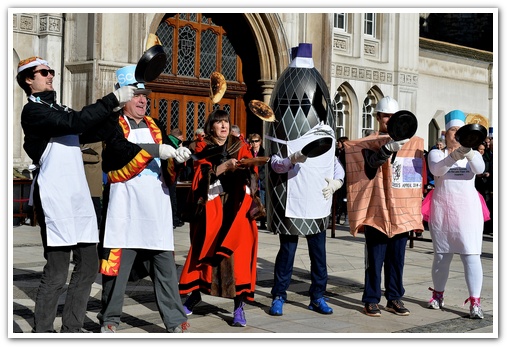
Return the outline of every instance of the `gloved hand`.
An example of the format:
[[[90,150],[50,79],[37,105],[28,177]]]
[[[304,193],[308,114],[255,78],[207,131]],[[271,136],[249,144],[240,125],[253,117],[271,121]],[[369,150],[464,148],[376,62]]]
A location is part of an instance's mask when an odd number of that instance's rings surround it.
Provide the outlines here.
[[[396,141],[392,140],[383,146],[385,147],[384,148],[391,152],[397,152],[401,149],[403,145],[409,141],[409,139],[405,139],[403,140]]]
[[[122,87],[118,89],[113,92],[117,99],[121,107],[127,102],[132,99],[133,95],[134,97],[134,92],[137,88],[136,87],[127,85]]]
[[[165,160],[169,158],[175,158],[176,156],[176,149],[169,145],[164,144],[160,144],[159,147],[159,158],[163,160]]]
[[[344,182],[340,179],[335,180],[330,178],[325,178],[325,179],[328,183],[328,184],[322,191],[325,199],[328,200],[334,193],[336,191],[342,187],[343,183]]]
[[[291,161],[291,162],[293,165],[297,163],[304,163],[308,157],[301,153],[301,151],[297,151],[289,156],[289,158]]]
[[[185,147],[182,146],[182,147],[177,148],[176,151],[175,159],[180,163],[182,163],[188,160],[190,157],[192,153],[189,148]]]
[[[475,153],[471,148],[460,146],[459,148],[450,153],[450,156],[456,161],[466,158],[467,158],[468,161],[472,160],[475,154]]]

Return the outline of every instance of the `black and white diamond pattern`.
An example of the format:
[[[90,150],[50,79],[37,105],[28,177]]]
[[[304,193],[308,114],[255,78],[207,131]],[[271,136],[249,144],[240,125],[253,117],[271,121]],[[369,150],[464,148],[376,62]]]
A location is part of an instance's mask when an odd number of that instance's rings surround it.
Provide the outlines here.
[[[270,105],[274,112],[277,121],[268,124],[266,135],[282,140],[293,140],[299,138],[322,121],[329,125],[334,129],[335,125],[328,88],[319,72],[314,68],[293,68],[289,67],[283,73],[275,85]],[[268,172],[267,189],[268,196],[266,200],[270,230],[276,231],[281,234],[294,235],[310,235],[326,230],[329,221],[329,217],[318,219],[307,219],[285,218],[285,211],[287,192],[287,174],[279,175],[269,168]],[[272,140],[266,148],[270,154],[278,154],[283,157],[287,157],[287,146]]]

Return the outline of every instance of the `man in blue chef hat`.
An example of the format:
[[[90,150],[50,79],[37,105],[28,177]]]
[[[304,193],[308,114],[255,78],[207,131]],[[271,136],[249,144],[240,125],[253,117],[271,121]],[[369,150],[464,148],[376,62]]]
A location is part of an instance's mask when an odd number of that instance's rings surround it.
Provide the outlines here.
[[[158,121],[146,115],[147,97],[151,91],[135,80],[135,64],[117,70],[118,87],[129,85],[136,85],[133,98],[120,109],[116,123],[116,137],[124,137],[138,148],[131,151],[129,161],[119,162],[117,154],[124,150],[113,137],[107,141],[103,154],[103,170],[108,174],[108,182],[105,188],[104,197],[105,213],[101,230],[101,240],[103,248],[100,270],[103,276],[102,306],[98,315],[102,333],[115,333],[120,322],[126,286],[133,267],[152,278],[158,310],[168,333],[182,333],[186,328],[187,319],[178,291],[178,280],[174,256],[173,224],[170,195],[167,182],[169,161],[173,160],[182,163],[190,158],[191,151],[185,147],[173,148]]]

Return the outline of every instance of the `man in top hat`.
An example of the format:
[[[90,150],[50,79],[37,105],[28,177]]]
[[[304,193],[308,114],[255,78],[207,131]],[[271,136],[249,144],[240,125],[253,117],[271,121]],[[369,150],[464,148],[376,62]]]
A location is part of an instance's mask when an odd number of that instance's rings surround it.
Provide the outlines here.
[[[98,267],[96,246],[99,239],[96,216],[86,179],[80,147],[80,143],[102,141],[108,134],[108,128],[103,124],[114,117],[112,110],[129,100],[133,94],[133,87],[125,86],[103,97],[93,104],[86,106],[80,111],[75,111],[56,102],[56,93],[53,88],[53,80],[56,73],[42,57],[31,57],[20,62],[18,66],[17,81],[28,97],[28,102],[22,110],[21,123],[25,135],[23,147],[36,166],[30,204],[34,206],[40,227],[43,248],[46,261],[35,301],[33,333],[55,333],[54,322],[57,312],[59,298],[64,291],[69,271],[71,252],[76,263],[72,272],[62,313],[61,333],[79,333],[86,332],[83,327],[91,286],[96,277]]]
[[[192,152],[186,147],[173,148],[156,120],[146,114],[147,100],[150,90],[145,89],[144,84],[136,82],[134,75],[135,64],[118,70],[116,74],[120,87],[127,85],[136,85],[133,98],[123,106],[118,115],[116,129],[124,138],[140,147],[142,151],[133,153],[129,162],[119,162],[116,155],[122,151],[115,139],[107,141],[103,154],[103,170],[107,173],[108,179],[104,195],[105,214],[103,220],[101,240],[103,248],[100,271],[103,275],[102,281],[103,289],[101,302],[102,306],[98,315],[102,333],[114,333],[120,322],[125,291],[134,263],[141,264],[140,271],[149,274],[153,281],[157,306],[167,332],[182,332],[186,327],[187,316],[184,311],[178,290],[178,279],[174,256],[173,224],[169,191],[166,181],[168,161],[174,159],[181,163],[187,160]]]

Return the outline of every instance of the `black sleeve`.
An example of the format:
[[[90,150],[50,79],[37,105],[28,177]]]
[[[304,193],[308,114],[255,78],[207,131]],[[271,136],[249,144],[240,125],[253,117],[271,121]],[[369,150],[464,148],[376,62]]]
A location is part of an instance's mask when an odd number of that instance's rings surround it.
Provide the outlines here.
[[[381,166],[388,160],[392,153],[383,146],[382,145],[378,151],[374,151],[369,149],[365,149],[363,152],[363,156],[365,157],[365,163],[372,168],[377,168]]]
[[[35,132],[42,133],[48,137],[55,137],[67,135],[79,135],[85,132],[112,117],[116,118],[113,109],[119,104],[113,92],[96,101],[94,104],[86,106],[80,111],[76,111],[69,109],[68,111],[57,108],[50,108],[43,104],[31,102],[25,105],[21,117],[21,122],[25,132]]]
[[[374,178],[377,172],[378,168],[384,164],[388,160],[392,153],[386,149],[382,146],[378,151],[374,151],[370,149],[363,149],[362,152],[365,163],[364,166],[365,174],[370,180]]]

